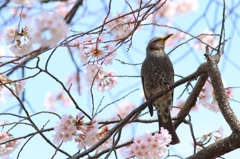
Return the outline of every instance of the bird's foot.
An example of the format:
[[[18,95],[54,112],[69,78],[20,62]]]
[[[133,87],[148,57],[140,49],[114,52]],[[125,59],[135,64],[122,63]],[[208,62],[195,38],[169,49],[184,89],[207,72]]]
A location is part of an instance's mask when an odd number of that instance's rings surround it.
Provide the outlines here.
[[[169,89],[170,85],[166,85],[166,87],[169,91],[170,89],[170,87]]]

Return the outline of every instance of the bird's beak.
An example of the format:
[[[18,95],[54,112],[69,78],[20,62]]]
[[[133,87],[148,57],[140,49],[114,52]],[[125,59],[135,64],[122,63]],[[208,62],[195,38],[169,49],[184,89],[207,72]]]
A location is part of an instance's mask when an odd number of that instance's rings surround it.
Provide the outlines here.
[[[174,34],[169,34],[164,37],[163,38],[165,41]]]

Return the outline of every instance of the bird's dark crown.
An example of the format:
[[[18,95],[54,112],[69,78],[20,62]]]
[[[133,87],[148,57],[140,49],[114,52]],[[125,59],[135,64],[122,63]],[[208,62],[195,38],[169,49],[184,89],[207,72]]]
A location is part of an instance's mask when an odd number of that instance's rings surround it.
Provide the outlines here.
[[[163,37],[155,37],[150,40],[148,44],[146,49],[147,51],[150,50],[155,50],[164,49],[165,43],[168,38],[174,34],[170,34],[168,35],[167,35]]]

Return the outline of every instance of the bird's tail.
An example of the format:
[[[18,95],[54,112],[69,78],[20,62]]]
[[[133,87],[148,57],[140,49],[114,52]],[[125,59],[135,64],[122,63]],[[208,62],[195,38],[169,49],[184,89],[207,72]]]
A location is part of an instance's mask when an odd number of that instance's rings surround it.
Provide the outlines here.
[[[161,127],[162,127],[168,130],[172,137],[171,145],[178,144],[180,141],[173,126],[171,116],[169,113],[168,118],[168,119],[166,123],[163,123],[160,116],[158,114],[159,126],[159,132]]]

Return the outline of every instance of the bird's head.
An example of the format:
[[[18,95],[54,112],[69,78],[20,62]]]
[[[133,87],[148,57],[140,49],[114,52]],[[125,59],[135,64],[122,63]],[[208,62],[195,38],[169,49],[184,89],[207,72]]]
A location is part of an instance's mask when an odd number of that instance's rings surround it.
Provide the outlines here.
[[[163,37],[155,37],[150,40],[148,44],[146,50],[148,51],[146,52],[157,50],[163,49],[164,50],[165,43],[168,38],[174,34],[169,34]]]

